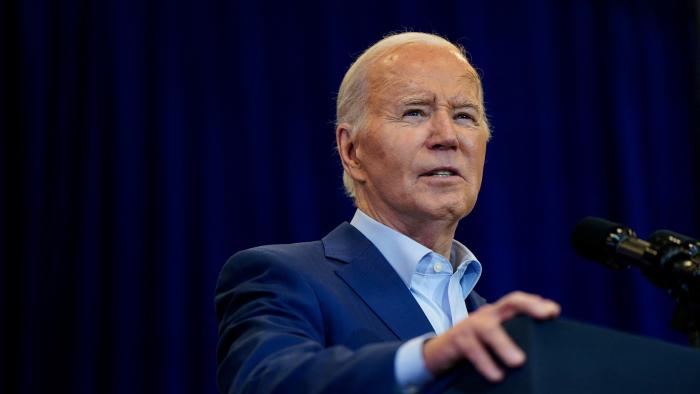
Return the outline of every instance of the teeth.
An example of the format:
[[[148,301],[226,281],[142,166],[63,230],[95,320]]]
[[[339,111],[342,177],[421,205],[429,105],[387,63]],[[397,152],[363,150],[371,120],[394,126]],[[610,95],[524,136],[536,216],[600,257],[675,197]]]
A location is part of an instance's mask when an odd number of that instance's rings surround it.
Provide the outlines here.
[[[440,171],[435,171],[431,173],[431,175],[436,176],[451,176],[455,174],[451,171],[445,170],[438,170]]]

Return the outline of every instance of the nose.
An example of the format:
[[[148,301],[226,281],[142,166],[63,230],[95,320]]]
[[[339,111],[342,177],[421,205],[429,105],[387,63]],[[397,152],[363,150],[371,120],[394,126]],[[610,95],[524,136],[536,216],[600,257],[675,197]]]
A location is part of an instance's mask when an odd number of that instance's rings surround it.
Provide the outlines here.
[[[457,150],[459,142],[451,116],[445,111],[436,111],[430,121],[430,135],[427,141],[428,146],[430,149],[441,150]]]

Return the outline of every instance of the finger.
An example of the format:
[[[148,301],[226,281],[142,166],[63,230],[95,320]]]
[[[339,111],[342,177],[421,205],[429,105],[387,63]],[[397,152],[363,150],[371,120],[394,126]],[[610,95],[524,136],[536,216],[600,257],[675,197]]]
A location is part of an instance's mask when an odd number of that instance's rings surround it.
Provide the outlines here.
[[[525,354],[514,342],[507,334],[499,324],[497,326],[487,331],[478,333],[481,337],[483,342],[487,344],[508,367],[517,367],[523,364],[526,358]]]
[[[522,292],[513,292],[504,297],[495,304],[495,310],[501,321],[507,320],[518,314],[525,314],[534,318],[541,319],[545,319],[558,316],[560,312],[560,307],[557,303],[539,296]]]
[[[500,381],[503,377],[503,372],[498,367],[486,349],[473,334],[469,336],[461,336],[457,338],[457,343],[466,359],[468,359],[476,370],[489,381],[494,382]]]
[[[429,372],[435,376],[447,370],[464,357],[460,348],[454,341],[448,334],[443,335],[431,338],[425,341],[423,347],[423,356],[425,365]]]

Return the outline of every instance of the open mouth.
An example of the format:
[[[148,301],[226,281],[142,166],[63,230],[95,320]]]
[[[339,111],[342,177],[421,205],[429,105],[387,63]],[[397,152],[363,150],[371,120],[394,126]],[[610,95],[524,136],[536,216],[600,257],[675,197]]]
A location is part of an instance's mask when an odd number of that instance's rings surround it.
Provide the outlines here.
[[[459,175],[457,171],[453,169],[447,168],[438,168],[422,174],[422,176],[442,177],[446,177],[457,176]]]

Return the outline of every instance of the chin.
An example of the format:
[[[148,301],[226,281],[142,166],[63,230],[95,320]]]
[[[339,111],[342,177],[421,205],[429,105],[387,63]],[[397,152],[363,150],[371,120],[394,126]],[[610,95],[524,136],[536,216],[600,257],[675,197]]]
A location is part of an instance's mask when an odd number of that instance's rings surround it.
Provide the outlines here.
[[[408,204],[399,210],[405,214],[426,220],[448,221],[457,221],[469,214],[472,210],[476,201],[474,194],[464,188],[457,190],[438,192],[431,190],[414,190],[413,194],[406,193],[393,200],[396,201],[405,200]]]
[[[470,213],[473,208],[474,204],[470,204],[465,201],[456,201],[456,202],[437,204],[433,204],[425,210],[430,218],[433,220],[443,220],[458,221]]]

